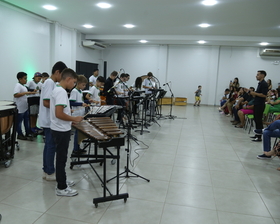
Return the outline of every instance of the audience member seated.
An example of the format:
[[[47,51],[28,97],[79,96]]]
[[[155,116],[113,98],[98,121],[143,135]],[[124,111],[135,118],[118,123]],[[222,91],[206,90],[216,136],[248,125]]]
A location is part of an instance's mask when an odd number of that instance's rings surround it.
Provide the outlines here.
[[[232,108],[236,101],[236,100],[239,96],[239,89],[241,88],[237,89],[235,87],[231,87],[231,91],[229,95],[229,99],[227,101],[221,108],[222,111],[226,114],[228,114],[225,116],[232,116]]]
[[[275,119],[275,121],[270,124],[267,128],[263,129],[264,130],[258,129],[254,130],[255,133],[261,135],[259,134],[263,134],[263,149],[264,153],[262,155],[258,155],[257,158],[260,159],[271,159],[271,156],[273,156],[273,152],[269,151],[271,150],[271,137],[276,137],[280,138],[280,115],[278,115]]]
[[[254,111],[254,98],[247,104],[249,105],[244,105],[243,108],[238,111],[238,115],[240,122],[240,124],[235,126],[237,128],[243,128],[245,125],[245,115],[248,114],[252,114],[254,113],[253,109]]]
[[[233,87],[238,88],[240,87],[239,80],[237,77],[233,79],[235,80],[233,81],[234,82],[230,81],[229,88]]]
[[[221,112],[221,107],[226,103],[229,98],[230,89],[229,91],[229,89],[225,89],[224,94],[221,100],[220,101],[220,105],[219,109]]]
[[[278,88],[275,92],[275,96],[276,96],[275,100],[271,100],[271,101],[267,103],[271,105],[271,106],[269,110],[269,113],[280,112],[280,99],[279,95],[280,89]]]
[[[266,81],[268,85],[268,90],[272,90],[272,83],[270,79],[266,79],[268,80]]]

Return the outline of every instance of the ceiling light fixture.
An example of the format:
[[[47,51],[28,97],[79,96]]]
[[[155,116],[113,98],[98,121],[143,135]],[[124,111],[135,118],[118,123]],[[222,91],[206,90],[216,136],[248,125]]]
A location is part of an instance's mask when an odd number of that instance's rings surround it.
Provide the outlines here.
[[[260,46],[266,46],[270,44],[267,42],[262,42],[258,44],[262,45]]]
[[[216,0],[205,0],[201,2],[203,3],[202,4],[206,6],[212,6],[218,3]]]
[[[42,7],[48,10],[55,10],[58,8],[52,5],[45,5]]]
[[[143,43],[147,43],[149,41],[145,40],[141,40],[138,42]]]
[[[97,6],[103,9],[106,9],[111,7],[112,5],[108,3],[102,2],[101,2],[97,4]]]
[[[211,24],[203,23],[198,25],[202,28],[206,28],[210,26],[210,25]]]
[[[200,41],[196,41],[200,44],[205,44],[207,42],[203,40],[198,40]]]
[[[91,28],[95,27],[89,24],[84,24],[83,27],[88,28],[88,29]]]
[[[132,24],[125,24],[124,27],[129,28],[134,28],[136,26]]]

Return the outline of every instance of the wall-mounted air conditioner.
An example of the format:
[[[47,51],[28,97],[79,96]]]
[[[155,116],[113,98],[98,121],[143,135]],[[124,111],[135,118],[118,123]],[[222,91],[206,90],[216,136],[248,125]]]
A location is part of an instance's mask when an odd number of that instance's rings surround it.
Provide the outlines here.
[[[259,56],[269,56],[280,57],[280,49],[271,49],[267,48],[265,49],[261,49],[259,54],[261,55]]]
[[[86,47],[93,49],[102,50],[106,48],[106,46],[102,44],[92,40],[83,40],[82,43],[83,46]]]

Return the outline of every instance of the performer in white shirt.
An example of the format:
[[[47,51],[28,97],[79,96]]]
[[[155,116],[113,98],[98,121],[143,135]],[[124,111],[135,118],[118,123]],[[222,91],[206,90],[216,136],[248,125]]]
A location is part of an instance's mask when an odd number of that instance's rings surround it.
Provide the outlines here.
[[[89,77],[89,84],[90,88],[96,84],[96,80],[99,74],[99,69],[95,69],[93,72],[93,75]]]

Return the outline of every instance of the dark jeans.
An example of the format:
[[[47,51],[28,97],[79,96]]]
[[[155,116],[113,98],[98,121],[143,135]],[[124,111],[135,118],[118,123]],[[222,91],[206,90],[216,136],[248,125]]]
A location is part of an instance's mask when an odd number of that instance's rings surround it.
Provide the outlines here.
[[[235,122],[236,121],[240,121],[238,114],[239,109],[236,109],[234,106],[232,110],[234,117]]]
[[[23,135],[22,128],[22,121],[24,122],[25,132],[26,136],[27,135],[31,133],[29,122],[29,114],[28,110],[23,113],[18,113],[17,120],[17,131],[18,135]]]
[[[267,152],[271,150],[271,137],[276,137],[280,138],[280,120],[276,120],[265,129],[263,133],[263,150]]]
[[[265,104],[261,104],[263,105],[254,105],[254,119],[256,127],[256,129],[263,129],[263,113],[265,108]]]
[[[45,144],[43,154],[43,171],[49,175],[53,174],[55,171],[54,162],[56,147],[54,140],[52,136],[51,129],[49,128],[43,128],[45,136]]]
[[[57,188],[61,190],[66,189],[67,187],[66,178],[66,174],[65,169],[67,160],[67,156],[69,144],[71,134],[71,130],[64,132],[57,131],[53,130],[51,130],[52,135],[56,146],[56,174]]]

